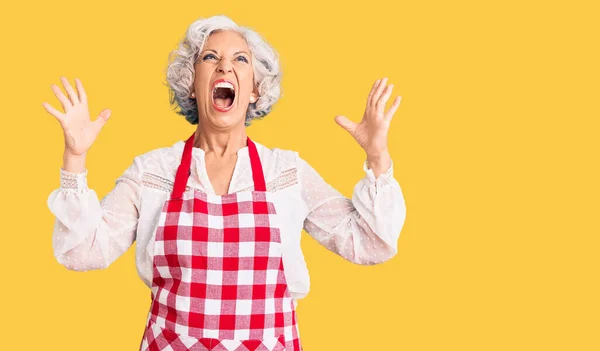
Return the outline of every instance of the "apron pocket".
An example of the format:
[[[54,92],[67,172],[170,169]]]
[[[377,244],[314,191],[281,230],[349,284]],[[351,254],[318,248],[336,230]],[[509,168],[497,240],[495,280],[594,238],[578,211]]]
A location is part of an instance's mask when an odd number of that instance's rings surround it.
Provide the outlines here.
[[[157,345],[161,350],[168,345],[174,349],[183,348],[196,351],[243,351],[247,350],[268,351],[285,351],[285,336],[281,335],[277,337],[262,339],[239,340],[225,339],[203,338],[199,339],[188,335],[179,334],[169,329],[163,328],[150,319],[142,344],[141,350],[146,350],[149,344]]]
[[[210,350],[202,346],[197,339],[189,336],[179,334],[167,328],[163,328],[150,319],[145,332],[140,349],[141,351],[149,350],[164,350],[168,349],[175,350],[197,350],[199,351]]]
[[[219,340],[213,339],[219,344],[213,348],[212,347],[212,351],[234,351],[243,350],[272,351],[285,351],[285,339],[283,335],[280,335],[277,339],[276,337],[263,339],[239,340]]]

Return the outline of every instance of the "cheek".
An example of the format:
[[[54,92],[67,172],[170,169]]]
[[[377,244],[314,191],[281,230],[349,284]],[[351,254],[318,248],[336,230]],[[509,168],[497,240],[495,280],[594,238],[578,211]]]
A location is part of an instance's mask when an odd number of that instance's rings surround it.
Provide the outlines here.
[[[250,94],[252,93],[254,89],[254,85],[253,76],[252,72],[248,72],[250,73],[245,74],[242,81],[243,81],[243,91],[245,92],[244,96],[245,100],[250,98]]]
[[[207,85],[210,80],[211,74],[210,70],[206,67],[201,67],[195,70],[194,84],[198,87],[204,90],[204,89],[208,89]]]

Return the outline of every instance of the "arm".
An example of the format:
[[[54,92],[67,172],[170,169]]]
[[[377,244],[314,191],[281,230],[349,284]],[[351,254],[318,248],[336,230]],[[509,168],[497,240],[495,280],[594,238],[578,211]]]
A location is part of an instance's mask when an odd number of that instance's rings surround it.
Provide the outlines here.
[[[303,180],[303,196],[310,211],[303,225],[309,234],[326,247],[354,263],[365,264],[380,263],[393,257],[397,251],[397,243],[405,218],[405,204],[399,185],[393,177],[393,166],[388,150],[388,133],[392,118],[400,103],[400,97],[396,98],[389,110],[385,112],[385,105],[392,93],[393,85],[386,85],[387,78],[375,82],[369,94],[362,120],[356,123],[343,116],[336,116],[335,121],[350,134],[365,151],[367,161],[363,167],[367,175],[356,184],[351,200],[347,199],[329,185],[305,162],[300,162],[300,176]]]
[[[134,243],[139,213],[142,168],[140,159],[136,158],[133,163],[116,182],[115,187],[100,202],[95,191],[87,187],[87,170],[80,173],[66,172],[63,167],[60,171],[60,187],[52,192],[48,198],[48,205],[50,210],[56,217],[53,234],[53,251],[58,262],[71,270],[82,271],[106,268],[126,251]]]
[[[366,163],[362,165],[366,175],[355,185],[352,197],[348,199],[331,186],[305,161],[299,158],[298,174],[302,190],[302,197],[309,211],[304,223],[304,228],[308,234],[329,250],[338,254],[353,263],[366,265],[380,263],[390,259],[397,253],[397,244],[405,219],[405,204],[401,188],[393,176],[393,164],[377,178],[372,169],[368,169]]]
[[[109,109],[103,110],[93,122],[90,117],[86,92],[80,80],[75,78],[76,91],[65,77],[60,77],[68,96],[56,85],[52,83],[51,88],[62,105],[63,113],[44,101],[43,105],[47,112],[56,118],[62,128],[65,142],[60,187],[51,193],[48,199],[48,206],[56,218],[53,236],[53,251],[58,262],[73,270],[86,270],[106,268],[130,247],[134,240],[137,225],[140,194],[140,177],[142,173],[140,162],[137,158],[133,165],[117,180],[115,188],[100,202],[95,192],[87,187],[87,173],[85,165],[86,154],[112,113]]]

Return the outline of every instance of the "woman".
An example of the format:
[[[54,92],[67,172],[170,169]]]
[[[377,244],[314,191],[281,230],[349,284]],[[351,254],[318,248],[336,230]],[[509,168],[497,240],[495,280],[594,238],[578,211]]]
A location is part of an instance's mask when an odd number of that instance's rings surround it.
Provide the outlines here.
[[[268,148],[247,138],[245,127],[253,120],[266,116],[280,96],[280,72],[277,54],[260,36],[222,16],[194,21],[169,65],[167,75],[172,101],[191,124],[197,124],[195,131],[187,140],[140,155],[118,180],[113,190],[100,202],[95,192],[87,187],[86,153],[110,115],[110,110],[103,110],[95,121],[90,121],[86,94],[81,81],[75,78],[76,92],[65,78],[61,78],[68,97],[54,84],[52,88],[64,110],[64,114],[44,102],[45,109],[58,120],[64,130],[65,148],[60,187],[49,195],[48,206],[57,219],[53,236],[53,248],[57,261],[69,269],[81,271],[106,268],[136,241],[136,263],[140,277],[151,289],[152,301],[141,345],[141,350],[301,350],[296,314],[297,301],[309,292],[309,277],[300,246],[302,228],[328,249],[357,264],[375,264],[391,259],[397,253],[397,241],[404,222],[405,210],[401,189],[392,174],[392,164],[387,148],[387,137],[390,121],[401,101],[398,97],[387,112],[383,110],[393,90],[385,79],[376,81],[368,97],[364,117],[359,124],[337,116],[336,122],[349,132],[366,152],[365,177],[356,185],[352,199],[347,199],[325,182],[313,168],[293,151]]]

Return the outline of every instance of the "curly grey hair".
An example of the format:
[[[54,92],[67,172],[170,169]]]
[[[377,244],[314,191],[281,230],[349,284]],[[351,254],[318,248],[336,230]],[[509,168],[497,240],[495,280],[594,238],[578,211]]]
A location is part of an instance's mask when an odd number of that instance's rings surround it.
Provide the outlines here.
[[[189,26],[185,36],[178,44],[178,49],[172,51],[169,55],[169,62],[166,75],[170,96],[170,104],[181,109],[176,113],[185,116],[186,120],[192,124],[197,124],[199,120],[196,101],[190,97],[191,90],[193,86],[195,70],[193,65],[198,61],[198,56],[211,33],[224,30],[236,31],[244,37],[251,52],[254,72],[254,83],[258,90],[259,98],[255,103],[250,103],[246,114],[245,125],[249,126],[254,119],[261,119],[271,112],[273,105],[281,97],[281,73],[278,54],[262,37],[250,28],[239,26],[228,17],[221,15],[203,19],[198,19]]]

